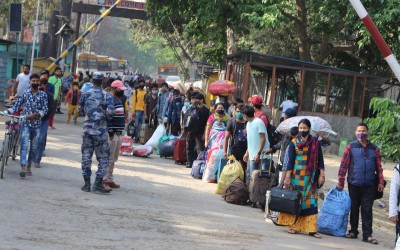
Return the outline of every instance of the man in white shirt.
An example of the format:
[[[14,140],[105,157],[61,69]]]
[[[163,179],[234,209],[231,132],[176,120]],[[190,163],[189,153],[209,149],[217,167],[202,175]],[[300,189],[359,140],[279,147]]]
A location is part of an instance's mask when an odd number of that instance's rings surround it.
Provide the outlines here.
[[[295,108],[299,105],[291,100],[293,99],[290,95],[289,97],[288,95],[287,100],[283,101],[280,106],[282,108],[282,112],[280,121],[281,123],[284,119],[285,114],[286,110],[290,108],[293,109],[297,109]]]
[[[14,90],[14,95],[20,95],[26,90],[30,88],[30,65],[24,65],[23,70],[23,72],[17,75],[16,82]]]
[[[250,180],[253,170],[260,169],[267,170],[269,167],[270,156],[267,154],[263,155],[263,158],[261,159],[262,152],[267,150],[270,146],[268,138],[267,130],[264,123],[261,119],[254,116],[255,111],[253,107],[246,105],[240,110],[247,122],[246,128],[248,147],[243,159],[247,164],[246,183],[249,184]]]

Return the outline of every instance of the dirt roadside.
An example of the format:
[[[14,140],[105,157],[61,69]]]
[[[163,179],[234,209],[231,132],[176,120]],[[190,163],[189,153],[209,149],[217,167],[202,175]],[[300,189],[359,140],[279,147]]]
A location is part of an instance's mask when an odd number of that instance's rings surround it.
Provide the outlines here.
[[[285,229],[264,221],[261,210],[227,204],[220,197],[214,193],[216,186],[191,178],[188,169],[173,163],[171,159],[161,159],[155,155],[145,159],[141,158],[121,157],[115,171],[115,180],[122,185],[121,189],[113,191],[111,195],[97,195],[80,191],[82,180],[80,168],[81,122],[76,125],[64,125],[65,115],[56,115],[56,130],[49,131],[48,145],[46,151],[47,156],[43,158],[42,168],[33,170],[33,176],[22,180],[17,176],[19,168],[18,162],[12,162],[5,172],[5,179],[0,180],[1,199],[0,206],[0,249],[314,249],[379,249],[392,247],[394,228],[387,220],[387,211],[374,205],[375,219],[374,224],[375,235],[381,245],[375,246],[363,242],[359,239],[351,240],[323,235],[323,239],[317,239],[304,235],[289,235]],[[328,182],[324,189],[328,190],[336,182],[338,157],[326,156]],[[390,177],[390,171],[385,170],[385,176]],[[0,118],[2,125],[6,119]],[[391,169],[389,164],[385,169]],[[94,159],[93,171],[96,163]]]

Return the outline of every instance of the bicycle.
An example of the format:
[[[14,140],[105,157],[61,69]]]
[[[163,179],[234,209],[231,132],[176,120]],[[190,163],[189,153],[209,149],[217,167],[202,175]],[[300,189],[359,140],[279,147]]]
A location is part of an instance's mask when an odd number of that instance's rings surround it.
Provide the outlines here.
[[[20,130],[19,128],[20,120],[24,118],[24,116],[17,116],[8,114],[1,112],[0,111],[0,115],[5,116],[7,116],[11,118],[11,120],[5,122],[6,132],[4,137],[3,146],[0,152],[0,160],[1,158],[0,167],[0,178],[3,179],[3,175],[5,167],[8,163],[8,159],[11,155],[12,160],[15,160],[18,151],[20,138]]]

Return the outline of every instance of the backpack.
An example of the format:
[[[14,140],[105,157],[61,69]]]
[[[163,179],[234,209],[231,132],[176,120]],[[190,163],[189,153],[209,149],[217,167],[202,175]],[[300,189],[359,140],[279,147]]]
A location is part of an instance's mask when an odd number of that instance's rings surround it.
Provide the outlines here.
[[[186,111],[184,118],[184,127],[185,131],[195,134],[199,131],[199,127],[200,117],[199,112],[200,112],[198,108],[191,107],[190,109]]]
[[[265,116],[268,122],[267,127],[266,126],[268,136],[268,140],[270,144],[270,149],[282,140],[282,135],[278,132],[276,131],[276,127],[270,124],[269,120],[266,114],[264,112],[259,118],[261,119],[262,116]]]

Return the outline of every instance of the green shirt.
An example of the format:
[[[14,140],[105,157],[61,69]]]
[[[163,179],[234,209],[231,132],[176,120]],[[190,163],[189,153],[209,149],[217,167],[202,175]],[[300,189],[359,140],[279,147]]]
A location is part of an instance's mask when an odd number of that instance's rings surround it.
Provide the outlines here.
[[[57,78],[56,76],[51,76],[48,81],[48,83],[52,84],[54,87],[54,100],[57,100],[59,96],[60,90],[62,83],[62,82],[61,78]]]

